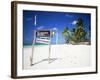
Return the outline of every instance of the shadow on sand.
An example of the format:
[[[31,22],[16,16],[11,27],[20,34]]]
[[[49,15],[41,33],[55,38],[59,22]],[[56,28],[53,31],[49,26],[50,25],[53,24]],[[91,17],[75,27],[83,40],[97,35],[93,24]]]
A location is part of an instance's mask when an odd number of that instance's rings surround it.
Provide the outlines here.
[[[45,61],[48,61],[49,64],[55,61],[56,60],[61,59],[59,58],[52,58],[48,59],[44,59],[33,64],[31,66],[41,63]]]

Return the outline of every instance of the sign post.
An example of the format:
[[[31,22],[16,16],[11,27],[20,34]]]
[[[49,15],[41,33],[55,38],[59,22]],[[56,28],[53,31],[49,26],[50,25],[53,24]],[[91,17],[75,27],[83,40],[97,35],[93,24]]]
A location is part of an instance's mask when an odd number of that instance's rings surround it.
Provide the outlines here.
[[[50,64],[50,60],[51,46],[51,30],[34,30],[33,32],[34,38],[33,38],[32,51],[31,64],[32,65],[33,65],[32,62],[33,62],[34,50],[34,46],[37,45],[49,45],[49,52],[48,61]]]

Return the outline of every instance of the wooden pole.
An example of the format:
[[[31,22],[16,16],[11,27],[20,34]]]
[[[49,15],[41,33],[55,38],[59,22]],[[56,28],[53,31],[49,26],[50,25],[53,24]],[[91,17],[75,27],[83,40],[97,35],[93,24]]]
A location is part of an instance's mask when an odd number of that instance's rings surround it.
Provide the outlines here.
[[[51,50],[51,29],[50,32],[50,37],[49,48],[49,55],[48,57],[49,61],[49,65],[50,64],[50,60]]]
[[[36,36],[36,31],[34,29],[33,33],[34,37],[32,46],[32,50],[31,61],[31,66],[33,62],[34,51],[34,47]]]

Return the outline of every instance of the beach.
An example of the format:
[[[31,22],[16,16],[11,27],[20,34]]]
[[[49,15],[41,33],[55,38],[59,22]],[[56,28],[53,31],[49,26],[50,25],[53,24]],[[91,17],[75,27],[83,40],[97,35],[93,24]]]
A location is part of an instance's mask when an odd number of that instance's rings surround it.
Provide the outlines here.
[[[34,46],[33,53],[32,50],[32,46],[29,46],[23,47],[23,69],[27,70],[28,69],[34,69],[32,70],[37,69],[54,69],[69,68],[73,68],[77,67],[75,68],[82,67],[87,67],[91,66],[91,45],[74,45],[62,44],[58,44],[56,45],[38,45]],[[32,57],[32,61],[31,63],[31,59]],[[49,52],[50,49],[50,54]],[[32,66],[31,64],[32,62]]]

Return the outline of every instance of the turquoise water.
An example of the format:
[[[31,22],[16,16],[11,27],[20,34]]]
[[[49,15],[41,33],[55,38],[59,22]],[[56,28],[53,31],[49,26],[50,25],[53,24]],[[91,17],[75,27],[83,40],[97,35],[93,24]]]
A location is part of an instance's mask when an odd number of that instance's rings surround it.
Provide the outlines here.
[[[33,45],[47,45],[49,44],[40,43],[36,43]]]
[[[35,43],[34,46],[38,46],[47,45],[49,44],[39,43]],[[32,44],[24,44],[23,47],[32,47]]]

